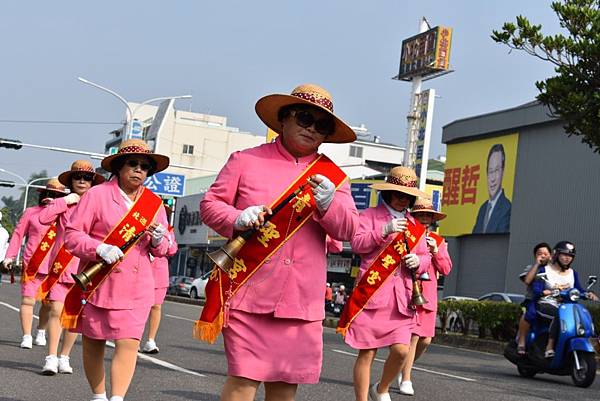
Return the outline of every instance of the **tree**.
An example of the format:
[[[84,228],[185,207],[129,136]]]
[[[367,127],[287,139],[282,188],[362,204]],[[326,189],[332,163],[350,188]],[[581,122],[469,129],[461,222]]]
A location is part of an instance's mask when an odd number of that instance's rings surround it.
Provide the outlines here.
[[[491,37],[494,41],[504,44],[513,49],[520,50],[553,64],[557,75],[535,84],[540,93],[536,98],[543,104],[549,107],[552,116],[561,119],[565,124],[565,130],[568,135],[582,136],[581,140],[596,152],[600,151],[600,0],[564,0],[552,2],[551,7],[558,17],[561,27],[567,31],[567,35],[559,34],[546,36],[541,33],[542,25],[534,25],[524,16],[516,16],[516,23],[505,23],[500,31],[493,30]]]
[[[6,223],[5,228],[12,234],[12,230],[22,215],[25,192],[25,187],[22,187],[20,196],[17,200],[11,196],[3,196],[1,199],[5,206],[2,210],[3,216],[2,224]],[[27,198],[27,207],[28,207],[38,204],[38,193],[35,189],[30,187]],[[40,178],[49,176],[46,170],[43,170],[38,173],[33,173],[29,178],[28,182]],[[45,185],[44,180],[34,183],[37,185]]]

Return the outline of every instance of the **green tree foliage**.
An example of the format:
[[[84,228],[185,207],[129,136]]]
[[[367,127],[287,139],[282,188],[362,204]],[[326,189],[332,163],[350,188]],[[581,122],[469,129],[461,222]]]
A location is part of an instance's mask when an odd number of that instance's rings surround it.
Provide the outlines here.
[[[553,64],[557,75],[535,83],[540,93],[537,98],[541,103],[549,107],[553,116],[564,121],[566,134],[581,136],[581,140],[592,148],[595,153],[600,151],[600,0],[564,0],[552,2],[551,7],[558,17],[561,27],[566,30],[566,35],[558,34],[546,36],[541,32],[542,26],[533,24],[524,16],[516,16],[516,23],[505,23],[500,31],[493,30],[491,37],[494,41],[504,44],[513,49],[520,50]]]
[[[3,216],[2,224],[7,230],[11,234],[18,221],[22,214],[25,194],[25,187],[20,187],[21,194],[17,200],[11,196],[3,196],[1,199],[5,206],[2,210]],[[28,192],[27,201],[27,207],[37,205],[39,193],[36,188],[30,187]],[[30,182],[36,179],[48,177],[47,170],[43,170],[38,173],[34,173],[29,177],[28,182]],[[36,182],[32,185],[45,185],[47,180],[41,180]]]

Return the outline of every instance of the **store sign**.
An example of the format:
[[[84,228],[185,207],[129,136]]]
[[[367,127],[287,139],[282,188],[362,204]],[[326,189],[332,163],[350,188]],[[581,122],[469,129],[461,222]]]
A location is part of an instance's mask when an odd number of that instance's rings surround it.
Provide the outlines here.
[[[327,271],[337,273],[350,273],[352,259],[343,257],[339,255],[328,255],[328,262]]]
[[[203,223],[200,212],[199,205],[204,196],[204,193],[180,197],[177,201],[177,209],[175,215],[175,220],[174,224],[175,230],[176,242],[181,245],[207,245],[216,240],[226,240]]]
[[[145,180],[144,185],[158,195],[163,195],[167,196],[180,197],[184,195],[185,185],[185,176],[180,174],[176,174],[159,172],[152,175]]]

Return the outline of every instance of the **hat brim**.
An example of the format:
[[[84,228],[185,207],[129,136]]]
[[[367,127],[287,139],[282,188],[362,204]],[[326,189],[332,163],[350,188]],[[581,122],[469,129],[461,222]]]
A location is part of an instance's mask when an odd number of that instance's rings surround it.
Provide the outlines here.
[[[38,187],[37,192],[41,193],[44,192],[53,192],[61,194],[68,194],[67,190],[63,191],[55,189],[43,188],[39,188]]]
[[[335,122],[335,130],[333,134],[326,136],[324,142],[331,143],[347,143],[355,141],[357,138],[355,133],[347,124],[326,108],[311,102],[294,96],[282,94],[273,94],[265,96],[258,100],[255,106],[256,113],[263,122],[271,129],[281,135],[282,131],[281,123],[278,119],[278,112],[283,107],[295,104],[303,104],[319,108],[333,117]]]
[[[68,187],[71,183],[71,176],[76,173],[89,173],[94,174],[93,183],[92,185],[97,185],[102,183],[106,180],[105,179],[102,175],[95,173],[97,172],[86,171],[82,171],[84,170],[78,171],[69,170],[60,174],[58,177],[59,182]]]
[[[156,173],[165,170],[169,165],[170,160],[167,156],[154,153],[132,152],[129,153],[115,154],[107,156],[101,161],[101,167],[108,172],[113,172],[111,167],[115,160],[119,158],[135,155],[144,156],[149,158],[153,160],[156,164],[156,168],[153,173]]]
[[[417,213],[431,213],[433,216],[434,221],[439,221],[444,219],[448,216],[446,214],[432,209],[421,209],[419,210],[411,210],[411,214],[414,216]]]
[[[398,185],[385,182],[383,183],[374,183],[369,187],[381,191],[395,191],[402,192],[409,195],[429,199],[432,197],[428,194],[419,190],[418,188]]]

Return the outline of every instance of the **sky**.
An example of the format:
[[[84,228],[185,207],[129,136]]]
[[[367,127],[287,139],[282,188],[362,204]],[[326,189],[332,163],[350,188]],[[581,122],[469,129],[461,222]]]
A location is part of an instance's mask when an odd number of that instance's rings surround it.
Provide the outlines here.
[[[512,107],[534,100],[538,92],[533,83],[553,75],[552,65],[491,41],[491,31],[523,14],[549,34],[561,31],[549,0],[524,1],[520,0],[486,1],[467,0],[373,1],[337,0],[237,0],[205,1],[195,0],[65,1],[51,2],[22,0],[0,4],[0,45],[2,60],[0,79],[0,138],[18,139],[28,143],[102,153],[110,131],[120,126],[124,116],[124,106],[115,97],[78,81],[79,75],[120,93],[127,101],[138,102],[154,97],[191,94],[194,99],[177,101],[175,108],[226,116],[229,125],[262,136],[267,130],[254,113],[255,100],[269,93],[288,93],[301,82],[317,83],[332,92],[336,114],[352,126],[364,124],[372,134],[380,136],[382,141],[405,146],[407,116],[411,83],[390,79],[397,74],[402,40],[418,33],[419,21],[424,15],[432,26],[442,25],[454,28],[450,65],[455,72],[423,83],[423,89],[434,88],[437,94],[432,131],[431,158],[446,153],[441,141],[442,127],[458,119]],[[44,168],[53,176],[69,168],[76,155],[26,148],[16,151],[0,147],[0,167],[26,178]],[[19,196],[16,189],[0,188],[0,196]],[[84,122],[93,124],[55,124],[8,121]],[[13,180],[11,176],[0,172],[0,179]]]

